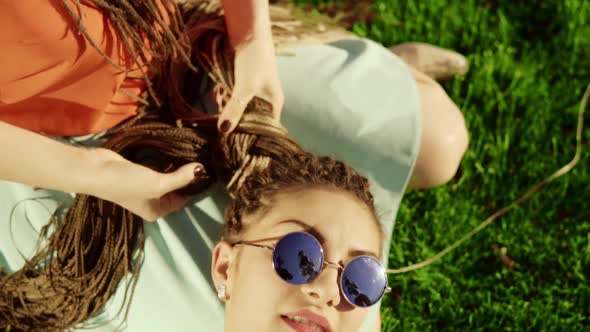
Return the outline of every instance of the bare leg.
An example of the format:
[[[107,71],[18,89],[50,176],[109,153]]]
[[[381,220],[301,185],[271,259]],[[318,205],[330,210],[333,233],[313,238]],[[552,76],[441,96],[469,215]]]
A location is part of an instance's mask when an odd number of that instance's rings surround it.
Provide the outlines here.
[[[433,76],[438,77],[446,70],[445,77],[459,69],[466,70],[468,65],[458,66],[461,62],[457,59],[464,58],[460,54],[423,44],[412,46],[412,51],[407,47],[395,47],[390,48],[400,52],[402,60],[408,64],[416,82],[421,99],[422,127],[421,143],[412,179],[409,185],[410,189],[423,189],[437,186],[447,183],[455,175],[469,142],[469,135],[465,125],[463,114],[438,83],[430,76],[415,68],[416,63],[424,68],[436,68],[435,63],[453,63],[458,64],[430,72],[438,74]]]

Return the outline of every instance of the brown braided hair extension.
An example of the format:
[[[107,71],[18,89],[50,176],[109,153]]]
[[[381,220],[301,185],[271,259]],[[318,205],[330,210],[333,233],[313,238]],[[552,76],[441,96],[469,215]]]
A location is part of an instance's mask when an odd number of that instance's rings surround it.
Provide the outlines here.
[[[224,182],[233,201],[226,211],[226,238],[241,229],[241,216],[264,207],[259,201],[263,197],[291,188],[308,185],[331,185],[354,194],[374,212],[373,200],[367,181],[345,164],[328,157],[316,157],[304,151],[272,117],[271,104],[255,97],[248,105],[240,122],[234,131],[226,137],[217,134],[216,119],[210,116],[192,116],[176,109],[174,105],[184,105],[182,91],[192,90],[182,86],[183,77],[188,71],[188,65],[180,63],[171,57],[162,68],[167,68],[158,79],[159,89],[155,90],[167,102],[159,106],[154,103],[141,107],[138,115],[106,134],[103,148],[111,149],[131,161],[148,167],[159,172],[170,172],[187,163],[197,161],[204,165],[208,176],[183,191],[193,193],[205,190],[218,179]],[[0,328],[4,331],[61,331],[73,328],[91,328],[101,324],[88,325],[87,319],[100,317],[104,312],[106,303],[114,294],[121,282],[125,281],[124,301],[117,315],[126,307],[121,325],[125,322],[143,261],[144,230],[141,218],[115,204],[91,196],[78,194],[65,214],[54,214],[47,225],[40,230],[39,242],[46,240],[45,246],[41,249],[18,270],[11,274],[0,270]],[[233,54],[226,35],[224,22],[218,11],[211,11],[207,1],[196,1],[183,9],[187,26],[187,35],[193,48],[191,57],[195,66],[200,66],[223,91],[231,91],[233,84]],[[187,127],[182,124],[190,119],[197,127]],[[135,5],[141,1],[131,1]]]

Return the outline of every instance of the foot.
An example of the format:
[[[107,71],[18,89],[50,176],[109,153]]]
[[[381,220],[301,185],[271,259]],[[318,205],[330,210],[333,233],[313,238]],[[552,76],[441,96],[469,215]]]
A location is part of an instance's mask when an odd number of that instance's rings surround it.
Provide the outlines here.
[[[468,68],[468,61],[464,56],[456,52],[424,43],[412,42],[397,45],[390,47],[390,50],[401,58],[404,62],[432,78],[436,80],[446,80],[457,74],[463,74],[467,72]]]

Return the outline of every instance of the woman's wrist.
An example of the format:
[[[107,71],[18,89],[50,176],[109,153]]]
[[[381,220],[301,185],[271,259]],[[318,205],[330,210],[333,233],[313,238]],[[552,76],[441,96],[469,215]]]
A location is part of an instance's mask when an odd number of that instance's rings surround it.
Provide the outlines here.
[[[0,160],[0,179],[21,183],[36,187],[67,192],[88,193],[92,191],[97,180],[94,171],[99,167],[94,153],[90,150],[69,145],[7,123],[0,122]]]
[[[54,159],[54,161],[48,161],[53,164],[55,160],[55,167],[61,167],[62,171],[54,174],[54,179],[47,179],[45,184],[40,186],[43,188],[71,193],[91,195],[95,196],[99,192],[101,179],[97,176],[101,167],[100,157],[95,148],[78,147],[69,145],[55,141],[56,144],[61,144],[63,149],[60,149],[61,160]],[[41,177],[40,181],[43,181]]]
[[[131,162],[112,150],[98,147],[98,148],[83,149],[84,156],[80,158],[85,161],[88,168],[88,173],[86,177],[81,178],[78,182],[80,186],[80,193],[86,194],[110,201],[120,198],[121,194],[131,184],[124,181],[132,182],[131,179],[135,174],[145,171],[143,166]],[[133,169],[132,174],[128,174],[131,167]]]
[[[76,180],[77,193],[89,195],[98,197],[102,197],[102,193],[104,192],[104,187],[108,185],[103,177],[104,163],[102,148],[81,148],[79,152],[81,162],[86,171],[75,176]]]

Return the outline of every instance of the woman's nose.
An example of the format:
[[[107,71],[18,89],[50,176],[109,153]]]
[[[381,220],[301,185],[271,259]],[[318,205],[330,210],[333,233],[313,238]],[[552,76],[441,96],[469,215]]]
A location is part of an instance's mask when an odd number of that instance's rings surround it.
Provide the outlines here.
[[[328,266],[325,266],[316,278],[312,282],[302,285],[302,291],[315,303],[319,305],[338,306],[341,300],[340,291],[338,284],[339,270]]]

